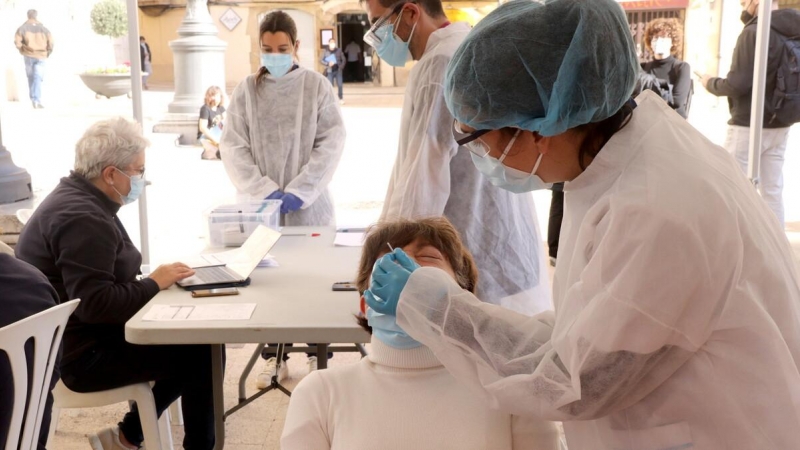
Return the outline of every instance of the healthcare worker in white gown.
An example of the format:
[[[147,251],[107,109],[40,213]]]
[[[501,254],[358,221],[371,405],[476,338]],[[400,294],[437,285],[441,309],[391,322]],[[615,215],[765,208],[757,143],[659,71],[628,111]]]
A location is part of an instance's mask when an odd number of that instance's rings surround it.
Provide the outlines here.
[[[565,214],[554,289],[555,314],[545,313],[530,318],[479,301],[436,268],[417,268],[399,249],[376,262],[366,303],[378,313],[396,314],[398,324],[412,337],[430,348],[453,376],[483,394],[493,406],[505,412],[563,421],[569,450],[800,449],[800,287],[788,241],[777,220],[729,154],[706,139],[653,93],[629,100],[637,73],[637,58],[624,12],[614,0],[523,1],[506,2],[480,22],[460,47],[448,69],[444,92],[461,134],[471,135],[476,164],[499,185],[534,188],[565,180]]]
[[[345,128],[340,108],[326,78],[317,72],[298,66],[295,61],[299,44],[296,27],[290,16],[277,10],[265,17],[260,26],[261,67],[258,73],[249,76],[238,85],[232,95],[220,144],[221,159],[232,182],[238,191],[258,199],[282,199],[281,224],[294,226],[311,225],[333,225],[335,221],[333,203],[328,187],[340,160],[345,142]]]
[[[373,25],[365,36],[365,41],[374,47],[384,63],[402,67],[412,58],[417,61],[409,76],[403,104],[397,153],[381,216],[385,220],[401,218],[412,219],[443,215],[451,221],[474,257],[481,275],[476,294],[480,299],[529,315],[552,308],[551,291],[537,226],[535,208],[531,194],[518,195],[492,186],[473,164],[468,150],[459,146],[453,137],[453,116],[447,109],[444,97],[445,71],[456,50],[471,29],[466,22],[449,23],[440,0],[397,2],[393,0],[365,0],[366,9]]]

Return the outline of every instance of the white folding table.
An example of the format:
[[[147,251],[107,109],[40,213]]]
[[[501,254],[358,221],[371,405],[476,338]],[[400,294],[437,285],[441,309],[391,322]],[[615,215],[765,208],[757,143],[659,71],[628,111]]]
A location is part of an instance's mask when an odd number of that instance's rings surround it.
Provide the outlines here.
[[[271,268],[257,268],[251,276],[251,286],[239,288],[240,295],[233,296],[194,298],[188,292],[176,287],[161,292],[126,323],[125,332],[127,342],[143,345],[211,344],[216,438],[215,450],[223,449],[224,445],[223,353],[225,343],[304,342],[322,343],[317,346],[319,369],[325,369],[327,361],[327,343],[348,343],[361,344],[369,342],[370,337],[356,322],[353,316],[359,309],[359,295],[355,292],[332,292],[332,283],[355,280],[361,247],[334,247],[335,229],[325,227],[283,227],[283,236],[271,251],[280,266]],[[194,305],[204,303],[210,304],[231,303],[253,303],[257,305],[249,320],[208,321],[142,321],[143,317],[153,305]]]

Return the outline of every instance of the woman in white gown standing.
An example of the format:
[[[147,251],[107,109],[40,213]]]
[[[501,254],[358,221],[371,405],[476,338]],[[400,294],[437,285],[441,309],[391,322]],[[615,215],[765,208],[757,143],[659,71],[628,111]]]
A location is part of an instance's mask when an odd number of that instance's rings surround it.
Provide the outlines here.
[[[232,96],[220,145],[221,159],[231,180],[238,191],[257,199],[281,199],[281,226],[319,226],[335,224],[334,206],[328,187],[340,160],[345,142],[345,128],[340,108],[327,79],[317,72],[300,67],[296,62],[299,45],[296,26],[292,18],[283,11],[275,11],[266,16],[260,26],[261,67],[257,73],[249,76],[237,86]],[[273,374],[277,373],[280,380],[288,376],[286,364],[278,365],[274,353],[266,351],[261,355],[268,361],[264,370],[257,378],[257,387],[262,388],[267,386]],[[316,358],[309,353],[309,370],[316,369]]]
[[[334,209],[328,186],[338,165],[345,144],[345,128],[340,108],[327,80],[320,73],[298,66],[296,62],[299,45],[296,26],[289,15],[281,11],[275,11],[266,16],[260,26],[261,67],[257,73],[249,76],[237,86],[233,93],[227,113],[228,117],[220,143],[220,152],[226,171],[237,190],[254,198],[282,200],[281,215],[282,225],[334,225]]]

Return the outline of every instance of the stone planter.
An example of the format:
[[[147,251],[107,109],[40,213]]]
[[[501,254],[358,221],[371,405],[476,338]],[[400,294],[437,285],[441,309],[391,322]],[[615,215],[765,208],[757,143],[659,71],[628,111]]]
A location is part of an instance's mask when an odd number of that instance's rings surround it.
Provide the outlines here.
[[[79,75],[84,84],[95,93],[97,98],[104,97],[109,98],[124,95],[131,96],[131,74],[94,74],[84,73]]]

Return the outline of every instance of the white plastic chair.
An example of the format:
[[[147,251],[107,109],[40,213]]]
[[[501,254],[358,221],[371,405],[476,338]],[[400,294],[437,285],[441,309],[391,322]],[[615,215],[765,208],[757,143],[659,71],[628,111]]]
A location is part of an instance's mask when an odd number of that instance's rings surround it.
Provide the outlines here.
[[[16,211],[16,216],[18,220],[23,224],[21,225],[25,225],[32,215],[34,211],[33,209],[20,209]]]
[[[110,390],[87,393],[79,393],[71,390],[59,381],[53,391],[54,399],[53,412],[48,442],[52,442],[52,438],[55,434],[61,409],[100,407],[130,401],[135,401],[138,409],[144,437],[144,446],[149,450],[172,450],[173,446],[169,416],[166,410],[158,420],[155,403],[150,384],[146,382],[134,384]]]
[[[79,300],[72,300],[19,321],[0,329],[0,348],[8,354],[14,387],[14,403],[8,437],[4,445],[5,449],[33,450],[37,448],[39,433],[56,357],[68,318],[78,305]],[[32,339],[34,344],[31,385],[28,385],[28,366],[25,350],[25,343]],[[29,392],[30,398],[29,402],[26,406],[26,398]]]

